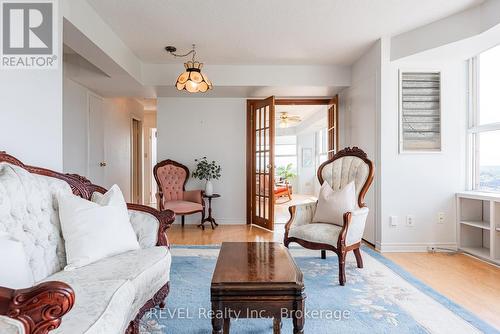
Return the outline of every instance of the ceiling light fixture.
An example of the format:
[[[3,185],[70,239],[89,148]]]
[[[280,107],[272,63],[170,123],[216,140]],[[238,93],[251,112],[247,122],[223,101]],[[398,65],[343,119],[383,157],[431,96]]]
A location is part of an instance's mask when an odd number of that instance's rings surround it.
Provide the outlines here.
[[[300,116],[296,115],[291,115],[287,112],[281,112],[279,116],[279,123],[278,123],[280,128],[287,128],[291,125],[297,124],[301,122],[302,120]]]
[[[170,46],[165,47],[165,50],[175,57],[186,57],[192,54],[192,60],[184,63],[185,71],[178,76],[175,86],[179,90],[186,90],[191,93],[204,92],[213,88],[211,81],[201,71],[203,64],[195,60],[196,53],[195,48],[195,44],[192,45],[192,50],[185,54],[176,54],[175,52],[177,51],[176,47]]]

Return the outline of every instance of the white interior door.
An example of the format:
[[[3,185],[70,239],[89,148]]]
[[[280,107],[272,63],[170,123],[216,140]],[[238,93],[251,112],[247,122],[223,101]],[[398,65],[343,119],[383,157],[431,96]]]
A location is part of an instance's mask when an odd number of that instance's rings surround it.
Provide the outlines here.
[[[98,96],[91,94],[88,95],[89,117],[88,145],[89,151],[89,164],[88,168],[90,181],[95,184],[104,186],[106,161],[105,163],[104,144],[104,118],[103,111],[104,113],[103,99]]]

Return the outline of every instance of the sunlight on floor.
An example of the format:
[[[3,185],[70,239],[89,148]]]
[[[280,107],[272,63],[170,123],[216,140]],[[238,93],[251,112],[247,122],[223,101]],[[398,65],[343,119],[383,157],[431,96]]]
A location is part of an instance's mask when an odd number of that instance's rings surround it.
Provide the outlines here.
[[[275,224],[286,224],[290,217],[290,214],[288,210],[289,207],[295,205],[313,202],[317,202],[317,197],[310,195],[292,194],[292,200],[287,200],[289,198],[283,197],[276,199],[275,208]]]

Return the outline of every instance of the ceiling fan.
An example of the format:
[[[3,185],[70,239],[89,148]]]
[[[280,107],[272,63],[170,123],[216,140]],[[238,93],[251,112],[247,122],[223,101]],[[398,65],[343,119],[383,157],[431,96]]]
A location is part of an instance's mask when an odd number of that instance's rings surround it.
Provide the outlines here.
[[[286,128],[290,126],[290,125],[294,125],[300,123],[302,120],[300,116],[298,115],[291,115],[287,112],[280,112],[279,119],[279,127],[282,128]]]

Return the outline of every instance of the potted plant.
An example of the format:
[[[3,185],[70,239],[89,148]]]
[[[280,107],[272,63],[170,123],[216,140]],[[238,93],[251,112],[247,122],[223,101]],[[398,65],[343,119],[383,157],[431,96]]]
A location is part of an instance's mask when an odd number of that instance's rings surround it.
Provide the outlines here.
[[[218,180],[221,176],[221,166],[214,161],[209,162],[206,157],[199,159],[195,159],[196,166],[195,170],[192,174],[193,177],[202,180],[206,180],[205,189],[205,195],[209,196],[213,196],[213,186],[211,180]]]
[[[294,172],[293,169],[293,165],[294,164],[290,163],[289,164],[285,166],[281,166],[277,168],[277,176],[278,176],[283,180],[284,180],[287,185],[289,182],[290,181],[297,176]]]

